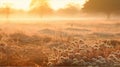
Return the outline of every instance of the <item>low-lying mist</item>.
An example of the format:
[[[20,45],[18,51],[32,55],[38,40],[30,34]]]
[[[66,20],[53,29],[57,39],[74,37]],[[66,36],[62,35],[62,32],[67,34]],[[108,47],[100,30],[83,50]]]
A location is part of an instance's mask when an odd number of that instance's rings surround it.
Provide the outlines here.
[[[6,15],[0,15],[0,21],[10,22],[11,20],[11,22],[18,21],[29,21],[29,23],[34,22],[38,22],[43,21],[41,22],[46,21],[58,21],[69,20],[70,21],[75,20],[73,21],[81,20],[111,20],[109,21],[114,20],[118,20],[119,22],[120,18],[119,20],[120,17],[115,15],[111,16],[109,19],[105,17],[107,16],[103,15],[97,15],[99,14],[94,15],[86,14],[82,14],[78,16],[71,16],[73,15],[69,16],[63,16],[55,15],[43,16],[37,15],[23,14],[25,15],[19,14],[12,14],[7,17]]]

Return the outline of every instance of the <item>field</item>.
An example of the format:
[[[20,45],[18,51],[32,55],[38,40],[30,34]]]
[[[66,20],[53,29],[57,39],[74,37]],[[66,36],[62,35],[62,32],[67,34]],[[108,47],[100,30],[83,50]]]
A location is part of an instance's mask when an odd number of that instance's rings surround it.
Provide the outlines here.
[[[107,21],[109,20],[53,20],[49,21],[23,21],[4,21],[0,22],[0,67],[3,66],[19,66],[46,67],[65,66],[70,67],[68,66],[79,67],[120,67],[120,21],[113,20]]]

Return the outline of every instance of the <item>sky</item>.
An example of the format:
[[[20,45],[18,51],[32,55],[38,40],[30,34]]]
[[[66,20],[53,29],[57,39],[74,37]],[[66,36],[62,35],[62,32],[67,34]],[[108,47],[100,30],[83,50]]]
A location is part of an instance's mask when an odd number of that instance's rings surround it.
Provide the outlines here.
[[[30,10],[30,6],[31,0],[0,0],[0,7],[3,7],[8,6],[15,9],[19,9],[26,10],[26,11]],[[48,2],[52,9],[57,10],[61,8],[64,8],[67,4],[71,3],[76,4],[78,4],[78,6],[83,7],[83,5],[85,2],[85,0],[49,0],[49,2]]]
[[[0,7],[3,7],[8,6],[15,9],[19,9],[28,10],[29,9],[29,5],[31,1],[29,0],[0,0]]]
[[[64,8],[67,4],[71,3],[78,4],[78,6],[82,7],[85,2],[85,0],[51,0],[50,3],[51,7],[56,10],[60,8]]]

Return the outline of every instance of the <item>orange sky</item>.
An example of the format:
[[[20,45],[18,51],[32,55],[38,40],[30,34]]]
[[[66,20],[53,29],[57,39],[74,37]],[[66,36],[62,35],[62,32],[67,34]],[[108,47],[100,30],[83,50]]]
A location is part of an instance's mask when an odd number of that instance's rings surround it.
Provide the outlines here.
[[[30,9],[30,6],[31,0],[0,0],[0,7],[5,7],[6,5],[12,8],[17,9],[21,9],[27,11],[31,10]],[[67,4],[71,3],[78,4],[78,6],[82,7],[85,2],[85,0],[49,0],[49,3],[52,9],[57,10],[60,8],[64,8]]]

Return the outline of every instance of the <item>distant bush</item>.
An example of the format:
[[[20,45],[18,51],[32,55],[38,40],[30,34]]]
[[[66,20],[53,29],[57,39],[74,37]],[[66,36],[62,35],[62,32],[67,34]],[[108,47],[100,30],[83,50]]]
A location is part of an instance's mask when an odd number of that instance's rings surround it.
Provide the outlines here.
[[[100,32],[97,32],[90,34],[97,37],[105,38],[110,37],[114,37],[114,34],[110,33],[104,33]]]
[[[9,37],[9,42],[14,43],[20,45],[34,44],[38,45],[42,45],[44,43],[42,42],[47,43],[51,41],[51,38],[47,36],[45,37],[43,37],[35,35],[29,36],[23,33],[13,33],[15,34],[10,34]]]

